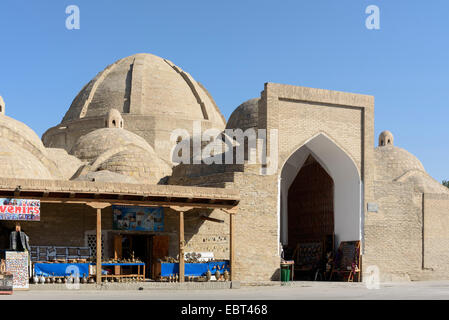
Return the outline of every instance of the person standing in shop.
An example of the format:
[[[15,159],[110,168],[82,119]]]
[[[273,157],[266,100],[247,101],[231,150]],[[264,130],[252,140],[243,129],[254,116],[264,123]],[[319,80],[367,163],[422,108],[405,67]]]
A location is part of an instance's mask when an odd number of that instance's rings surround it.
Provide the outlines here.
[[[26,232],[21,231],[21,225],[17,222],[15,229],[15,231],[12,231],[10,235],[10,250],[14,251],[23,252],[30,252],[29,239],[29,237],[24,233]]]
[[[28,263],[27,261],[28,267],[28,275],[31,275],[30,250],[29,241],[29,237],[21,229],[21,225],[18,223],[16,223],[15,231],[12,231],[10,235],[10,250],[18,252],[26,252],[28,257]]]

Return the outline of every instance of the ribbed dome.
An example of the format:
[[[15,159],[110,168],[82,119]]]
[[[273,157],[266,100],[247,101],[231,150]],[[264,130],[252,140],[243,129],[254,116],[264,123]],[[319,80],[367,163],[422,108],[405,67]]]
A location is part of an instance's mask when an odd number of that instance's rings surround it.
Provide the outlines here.
[[[85,86],[73,101],[62,122],[63,123],[82,118],[104,116],[112,107],[124,114],[153,115],[170,115],[179,118],[195,120],[210,120],[218,127],[226,125],[224,119],[208,92],[187,73],[169,61],[151,54],[138,54],[122,59],[107,67]]]
[[[77,157],[90,163],[84,166],[76,179],[87,180],[95,177],[100,178],[104,181],[112,177],[114,182],[121,177],[131,177],[133,181],[137,181],[143,183],[157,184],[161,179],[172,174],[171,166],[159,157],[148,143],[141,137],[127,130],[118,128],[102,128],[91,132],[81,137],[73,147],[71,153]],[[104,170],[105,174],[93,175],[92,172],[103,172]],[[127,178],[121,182],[129,182]],[[106,174],[108,172],[115,175]]]
[[[141,137],[129,131],[118,128],[102,128],[91,132],[79,138],[70,153],[80,159],[86,161],[94,161],[99,156],[105,152],[111,150],[124,147],[130,145],[134,145],[146,150],[154,152],[150,145]]]
[[[84,163],[74,156],[70,155],[63,149],[59,149],[47,148],[46,150],[49,158],[55,163],[61,174],[61,178],[64,180],[70,180],[78,170]]]
[[[42,142],[35,132],[29,127],[25,124],[10,117],[5,115],[0,115],[0,137],[7,139],[22,147],[28,151],[34,154],[41,153],[45,154],[45,148]]]
[[[385,145],[387,146],[382,146],[375,149],[376,173],[376,180],[394,180],[400,177],[406,173],[411,171],[415,171],[426,172],[421,162],[413,155],[404,149],[391,145]]]
[[[23,148],[19,145],[5,139],[0,139],[0,169],[1,177],[6,178],[29,179],[51,179],[53,178],[51,174],[44,164],[31,153]]]
[[[226,129],[241,129],[244,131],[249,128],[257,128],[258,124],[258,109],[259,111],[258,104],[260,98],[255,98],[247,101],[243,103],[238,107],[234,111],[231,115],[226,126]]]
[[[139,148],[139,147],[130,146],[124,150],[113,155],[107,159],[98,166],[97,170],[106,170],[128,176],[144,183],[156,184],[163,178],[171,174],[172,172],[171,167],[161,159],[153,152]]]
[[[101,170],[103,171],[88,172],[87,174],[77,177],[72,180],[79,181],[88,181],[116,183],[139,183],[139,181],[131,177],[120,174],[106,170]]]
[[[11,166],[11,170],[16,171],[12,168],[29,168],[30,172],[26,174],[21,174],[17,176],[28,177],[31,179],[46,179],[51,177],[56,178],[62,178],[63,174],[35,132],[25,124],[10,117],[0,114],[0,140],[4,148],[11,145],[11,150],[7,150],[10,163],[2,165]],[[36,162],[40,163],[36,166],[36,175],[33,175],[33,170],[24,163],[31,164]],[[0,176],[5,177],[12,172],[3,171]],[[16,164],[12,163],[17,160]],[[16,177],[12,175],[11,177]]]
[[[60,124],[49,129],[41,136],[45,147],[62,148],[69,152],[73,149],[76,142],[84,135],[95,130],[106,127],[122,127],[142,137],[153,148],[157,155],[167,161],[171,160],[171,151],[174,144],[170,135],[177,130],[185,130],[192,135],[195,124],[200,123],[203,131],[212,128],[223,130],[226,123],[224,118],[210,95],[200,83],[194,80],[191,76],[169,61],[150,54],[137,54],[120,60],[109,66],[88,83],[75,98]],[[121,123],[113,122],[116,118],[123,119]]]

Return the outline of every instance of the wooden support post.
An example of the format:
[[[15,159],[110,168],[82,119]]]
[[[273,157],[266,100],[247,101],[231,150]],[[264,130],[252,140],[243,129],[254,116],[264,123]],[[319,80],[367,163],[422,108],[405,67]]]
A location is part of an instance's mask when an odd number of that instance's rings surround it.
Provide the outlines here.
[[[171,206],[170,208],[176,211],[178,211],[179,217],[179,282],[184,282],[185,280],[185,273],[184,252],[185,245],[184,228],[184,213],[189,210],[193,209],[193,207],[185,206]]]
[[[229,229],[230,235],[230,245],[229,249],[230,255],[230,271],[231,269],[230,276],[230,280],[233,280],[234,278],[235,257],[235,252],[234,247],[235,243],[234,238],[234,224],[235,226],[234,218],[234,214],[231,214],[229,215],[230,219],[230,231]]]
[[[185,244],[184,235],[184,212],[180,210],[179,215],[179,282],[184,282],[185,278],[185,272],[184,253],[184,248]]]
[[[90,202],[85,204],[97,210],[96,229],[96,282],[97,284],[101,284],[102,257],[101,240],[102,239],[101,235],[102,231],[101,222],[101,210],[111,205],[108,203],[94,202]]]
[[[99,286],[101,283],[102,258],[101,241],[101,213],[101,209],[97,207],[97,215],[96,236],[96,281]]]
[[[235,241],[234,237],[235,233],[235,214],[237,214],[238,208],[234,207],[230,209],[223,209],[221,210],[229,214],[229,252],[230,276],[230,280],[235,280]]]

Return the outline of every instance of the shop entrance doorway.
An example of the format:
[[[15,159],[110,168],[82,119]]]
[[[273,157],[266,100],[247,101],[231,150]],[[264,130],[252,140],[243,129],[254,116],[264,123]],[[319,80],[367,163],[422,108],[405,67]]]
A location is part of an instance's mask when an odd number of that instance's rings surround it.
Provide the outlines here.
[[[362,240],[363,203],[362,198],[362,185],[359,171],[353,160],[348,153],[323,133],[320,133],[303,144],[290,155],[283,165],[280,178],[280,241],[284,250],[284,260],[295,260],[295,280],[324,280],[329,278],[329,267],[332,263],[332,257],[328,258],[328,254],[335,255],[339,246],[342,242]]]
[[[293,245],[300,242],[321,240],[326,235],[333,234],[334,228],[334,205],[333,201],[334,191],[334,184],[333,180],[316,160],[313,156],[309,156],[290,187],[288,193],[288,216],[289,222],[288,229],[288,243]]]
[[[290,255],[289,260],[295,260],[295,280],[311,280],[322,279],[325,272],[326,255],[333,250],[334,216],[334,181],[313,156],[309,155],[293,182],[288,191],[288,245],[286,248],[286,255]]]
[[[155,267],[159,259],[168,256],[169,242],[169,236],[163,236],[147,234],[127,233],[125,234],[119,234],[114,236],[114,259],[132,259],[133,257],[145,263],[146,267],[145,272],[145,278],[152,279],[156,276],[154,273]]]

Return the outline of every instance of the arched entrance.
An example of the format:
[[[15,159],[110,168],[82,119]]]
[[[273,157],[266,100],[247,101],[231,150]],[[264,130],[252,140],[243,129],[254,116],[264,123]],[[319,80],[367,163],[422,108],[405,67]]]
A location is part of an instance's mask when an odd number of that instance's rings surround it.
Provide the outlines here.
[[[301,242],[320,241],[327,235],[332,235],[334,232],[334,184],[333,180],[325,170],[311,154],[307,159],[299,171],[296,177],[288,190],[288,243],[295,245]]]
[[[280,240],[283,246],[291,250],[295,249],[298,243],[309,242],[332,239],[334,250],[343,241],[361,240],[362,202],[362,186],[359,172],[352,158],[334,142],[324,134],[319,134],[294,151],[284,164],[281,172],[280,189]]]

